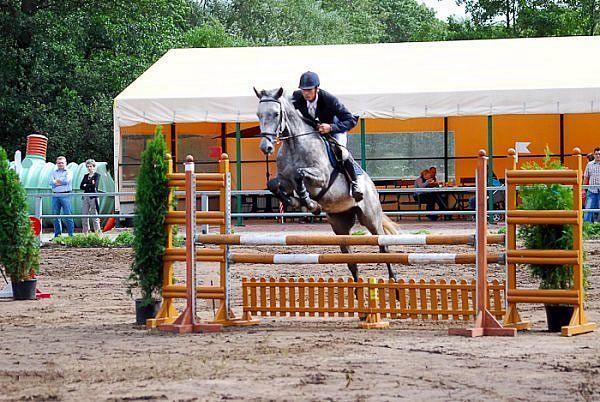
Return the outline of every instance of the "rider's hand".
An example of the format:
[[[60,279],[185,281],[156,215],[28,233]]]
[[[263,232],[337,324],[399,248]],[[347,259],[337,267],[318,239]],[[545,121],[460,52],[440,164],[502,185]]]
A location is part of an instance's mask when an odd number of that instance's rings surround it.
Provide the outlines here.
[[[331,131],[331,125],[326,123],[323,123],[319,125],[318,130],[320,134],[329,134]]]

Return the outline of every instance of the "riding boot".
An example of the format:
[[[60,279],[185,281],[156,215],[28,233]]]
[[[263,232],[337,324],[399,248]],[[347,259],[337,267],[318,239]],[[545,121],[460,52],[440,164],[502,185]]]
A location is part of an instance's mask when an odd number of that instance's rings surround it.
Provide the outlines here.
[[[357,181],[357,177],[352,160],[349,159],[344,161],[344,168],[346,172],[347,177],[349,178],[351,190],[352,197],[354,198],[357,203],[363,200],[364,196],[363,192],[360,189]]]

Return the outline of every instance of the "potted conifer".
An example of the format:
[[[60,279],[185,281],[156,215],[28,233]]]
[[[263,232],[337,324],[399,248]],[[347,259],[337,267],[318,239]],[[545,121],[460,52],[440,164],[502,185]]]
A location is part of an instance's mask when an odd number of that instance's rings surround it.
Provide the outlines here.
[[[573,197],[572,188],[554,184],[537,184],[535,185],[520,186],[519,195],[522,201],[521,209],[529,210],[568,210],[573,208]],[[522,225],[519,230],[519,237],[524,243],[524,247],[528,249],[572,249],[574,237],[573,225]],[[540,280],[540,289],[570,289],[573,284],[573,268],[568,265],[536,265],[530,264],[528,268],[531,276]],[[563,305],[545,304],[549,331],[556,332],[560,331],[562,326],[568,325],[573,312],[573,305]],[[558,160],[550,158],[548,149],[541,165],[534,162],[524,164],[523,169],[565,169]],[[583,273],[584,289],[587,285],[588,269],[584,266]]]
[[[14,300],[36,300],[36,282],[35,275],[39,269],[39,243],[33,233],[28,213],[25,190],[21,184],[18,175],[14,170],[10,169],[6,151],[0,146],[0,201],[0,251],[0,263],[10,278],[13,292]]]
[[[162,286],[163,258],[165,251],[167,237],[164,228],[164,224],[167,212],[168,197],[167,174],[168,166],[165,159],[166,153],[166,143],[160,127],[158,127],[152,140],[147,143],[147,147],[141,156],[141,164],[139,174],[136,181],[136,206],[134,224],[134,238],[133,242],[134,258],[129,279],[130,283],[130,291],[136,287],[140,290],[141,298],[136,300],[136,324],[145,324],[146,320],[154,317],[160,304],[159,295]]]

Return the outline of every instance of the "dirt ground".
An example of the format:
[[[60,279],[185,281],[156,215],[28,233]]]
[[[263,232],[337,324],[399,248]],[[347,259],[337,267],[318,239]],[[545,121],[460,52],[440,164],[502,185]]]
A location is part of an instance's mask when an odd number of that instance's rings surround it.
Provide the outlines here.
[[[531,320],[534,329],[512,338],[487,337],[474,339],[447,336],[447,329],[466,323],[392,320],[390,330],[359,330],[357,318],[262,318],[260,327],[232,328],[216,334],[174,335],[151,331],[135,324],[133,301],[127,294],[125,284],[132,255],[131,249],[69,249],[58,247],[44,247],[39,287],[53,295],[51,299],[26,302],[0,301],[0,400],[99,400],[122,401],[149,400],[397,400],[600,400],[600,332],[568,338],[546,332],[543,306],[522,306],[523,317]],[[240,278],[244,276],[349,276],[345,266],[265,266],[235,265],[232,270],[234,305],[239,312]],[[587,311],[590,321],[600,322],[600,241],[586,242],[592,272]],[[467,266],[396,267],[401,277],[410,278],[473,278],[474,268]],[[236,231],[294,230],[328,231],[325,225],[271,227],[249,225]],[[365,265],[360,269],[364,276],[384,276],[384,266]],[[451,223],[443,226],[442,232],[469,232],[468,224]],[[427,247],[431,251],[470,252],[469,246]],[[200,277],[205,283],[216,277],[215,266],[203,269]],[[200,307],[203,317],[211,317],[213,306],[202,301]],[[258,247],[262,251],[298,252],[299,248],[289,249]],[[491,276],[502,277],[503,268],[491,265]],[[427,225],[415,223],[402,225],[407,232]],[[392,247],[396,251],[423,251],[413,247]],[[521,284],[536,285],[525,275],[520,275]],[[336,252],[335,248],[323,247],[322,252]]]

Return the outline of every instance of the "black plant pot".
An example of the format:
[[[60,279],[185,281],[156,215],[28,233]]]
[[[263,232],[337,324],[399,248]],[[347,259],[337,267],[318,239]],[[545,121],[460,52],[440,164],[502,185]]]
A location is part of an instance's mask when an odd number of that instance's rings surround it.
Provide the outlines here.
[[[562,326],[568,326],[574,310],[574,306],[566,305],[546,304],[545,306],[547,319],[548,329],[549,332],[560,332]]]
[[[37,279],[31,279],[11,284],[13,293],[14,300],[36,300],[36,291]]]
[[[159,300],[153,300],[150,304],[146,305],[142,305],[144,301],[141,299],[135,299],[136,317],[136,325],[145,325],[147,320],[155,317],[160,307],[161,301]]]

